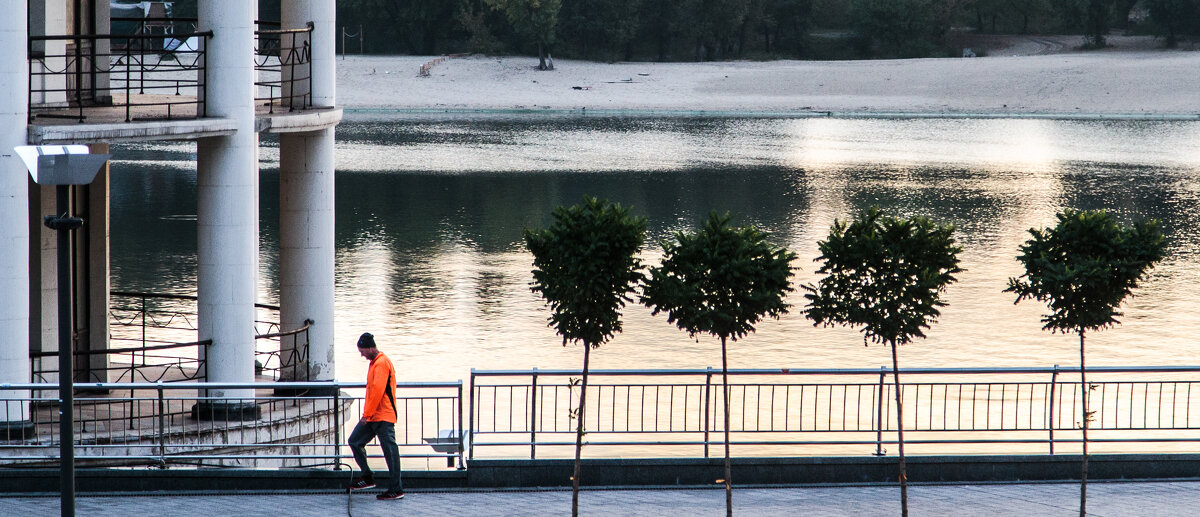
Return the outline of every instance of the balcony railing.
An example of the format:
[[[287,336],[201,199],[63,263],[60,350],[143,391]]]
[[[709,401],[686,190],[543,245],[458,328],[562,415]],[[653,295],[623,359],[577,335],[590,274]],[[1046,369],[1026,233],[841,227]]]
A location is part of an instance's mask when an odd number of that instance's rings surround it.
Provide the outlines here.
[[[30,48],[42,49],[30,58],[28,109],[31,123],[36,118],[74,119],[82,123],[89,118],[88,108],[105,107],[118,112],[105,115],[104,120],[123,116],[125,121],[206,117],[203,92],[206,76],[204,56],[207,40],[213,36],[212,31],[180,33],[166,36],[160,34],[35,36],[30,38]]]
[[[312,61],[311,36],[315,25],[309,21],[304,29],[261,29],[256,31],[257,45],[255,52],[255,68],[258,74],[256,102],[268,107],[269,112],[274,113],[276,108],[285,108],[290,111],[312,107]],[[259,22],[260,27],[279,25],[266,22]]]
[[[77,380],[92,382],[176,382],[204,379],[205,355],[201,350],[212,344],[211,340],[197,341],[196,296],[113,291],[111,295],[108,350],[76,351],[76,365],[91,365],[86,376],[80,376]],[[255,342],[255,374],[278,380],[308,379],[309,323],[295,329],[279,329],[278,306],[256,303]],[[35,352],[30,355],[35,359],[32,374],[32,382],[45,382],[58,371],[58,366],[44,359],[57,357],[57,352]],[[87,359],[99,355],[107,356],[104,367],[97,367]]]
[[[201,118],[207,116],[205,97],[206,73],[205,50],[213,31],[195,31],[195,19],[142,18],[116,18],[112,21],[138,23],[135,34],[33,36],[29,38],[30,58],[28,106],[30,121],[37,119],[99,120],[103,122]],[[299,29],[279,29],[278,23],[260,21],[256,36],[256,47],[253,51],[256,74],[255,103],[273,113],[278,109],[293,111],[312,107],[312,22]]]

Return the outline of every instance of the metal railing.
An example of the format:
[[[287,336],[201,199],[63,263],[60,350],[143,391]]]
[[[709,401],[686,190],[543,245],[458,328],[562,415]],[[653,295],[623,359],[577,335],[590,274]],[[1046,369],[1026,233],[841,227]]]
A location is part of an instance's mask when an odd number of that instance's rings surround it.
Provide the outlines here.
[[[109,337],[107,350],[75,351],[77,364],[84,363],[84,358],[100,355],[108,356],[103,369],[89,363],[89,378],[78,380],[113,382],[174,382],[204,380],[205,355],[200,349],[211,345],[211,340],[197,340],[197,296],[112,291],[109,313]],[[258,315],[255,322],[255,375],[264,375],[276,379],[309,379],[309,322],[296,329],[280,330],[278,320],[278,305],[255,304]],[[44,359],[57,357],[57,352],[33,352],[29,355],[34,359],[31,382],[44,382],[59,372],[56,364],[44,364]]]
[[[312,62],[311,35],[314,29],[314,23],[308,22],[306,28],[296,29],[261,29],[255,32],[257,39],[257,47],[255,51],[255,68],[258,74],[256,101],[268,107],[269,112],[274,113],[276,107],[286,108],[290,111],[312,107]],[[277,26],[279,25],[260,21],[259,26]]]
[[[1081,441],[1081,390],[1076,368],[902,369],[906,446],[914,453],[1050,453],[1077,449]],[[747,455],[884,454],[895,442],[895,400],[888,369],[872,370],[730,370],[730,441],[735,450]],[[720,370],[592,370],[585,419],[587,445],[611,448],[619,455],[710,456],[723,441]],[[574,442],[573,410],[578,404],[577,370],[477,371],[471,372],[468,458],[484,448],[505,456],[565,455]],[[1159,449],[1173,445],[1193,448],[1200,439],[1200,367],[1090,367],[1091,408],[1095,410],[1088,443],[1105,445],[1114,452],[1137,448]],[[591,456],[611,454],[592,449]]]
[[[310,382],[238,384],[228,383],[101,383],[77,384],[74,410],[76,459],[80,465],[95,466],[155,465],[164,468],[172,466],[329,467],[340,470],[352,456],[343,443],[362,411],[364,383]],[[403,458],[445,459],[447,467],[463,467],[462,382],[448,383],[398,383],[395,394],[398,411],[396,438]],[[0,435],[0,467],[55,465],[59,456],[57,384],[0,385],[0,417],[9,422],[23,420],[23,406],[34,426],[34,435],[20,438]],[[250,420],[197,418],[196,404],[217,403],[253,404],[259,408],[261,418]],[[250,390],[256,395],[237,399],[196,396],[215,389]],[[281,389],[301,395],[276,396],[269,393]],[[383,458],[372,449],[368,449],[373,464]],[[305,390],[331,395],[305,395]],[[405,469],[420,468],[409,461]],[[436,462],[426,468],[442,468]]]
[[[167,37],[161,34],[120,35],[116,34],[34,36],[29,38],[29,48],[41,49],[30,57],[28,109],[31,123],[36,117],[77,119],[80,123],[89,118],[85,108],[101,106],[123,107],[124,121],[203,117],[207,115],[203,94],[206,76],[204,56],[207,40],[213,36],[212,31],[175,33]],[[173,41],[174,45],[165,45],[163,41]]]

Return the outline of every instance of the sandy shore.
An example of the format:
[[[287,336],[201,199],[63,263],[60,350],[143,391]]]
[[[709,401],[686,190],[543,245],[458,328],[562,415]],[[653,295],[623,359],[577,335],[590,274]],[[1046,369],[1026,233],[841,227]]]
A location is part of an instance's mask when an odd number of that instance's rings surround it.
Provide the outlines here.
[[[990,114],[1113,114],[1143,116],[1200,115],[1200,52],[1148,48],[1145,44],[1084,53],[1050,39],[1029,40],[982,58],[867,61],[802,61],[687,63],[599,63],[557,59],[555,71],[536,71],[536,58],[471,56],[451,58],[432,64],[428,78],[417,74],[434,56],[347,56],[337,60],[338,101],[352,113],[378,107],[408,110],[440,109],[653,110],[684,111],[811,112]]]

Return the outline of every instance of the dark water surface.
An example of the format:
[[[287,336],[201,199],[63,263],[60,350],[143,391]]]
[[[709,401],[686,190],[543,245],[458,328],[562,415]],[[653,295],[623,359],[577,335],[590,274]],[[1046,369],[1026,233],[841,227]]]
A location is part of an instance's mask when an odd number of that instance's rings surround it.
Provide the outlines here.
[[[957,225],[965,270],[945,295],[949,305],[926,339],[901,349],[901,366],[1041,366],[1078,364],[1077,338],[1040,331],[1043,308],[1001,292],[1008,277],[1021,273],[1015,257],[1030,228],[1050,225],[1061,208],[1108,209],[1125,221],[1159,218],[1170,239],[1170,254],[1126,307],[1122,325],[1088,336],[1090,365],[1198,365],[1200,249],[1200,124],[1021,120],[557,119],[510,119],[345,122],[337,130],[337,305],[338,372],[343,380],[358,380],[366,370],[352,345],[359,332],[370,331],[401,367],[403,380],[457,380],[472,369],[579,368],[582,354],[578,347],[565,347],[546,323],[547,309],[529,290],[531,259],[521,241],[522,228],[547,226],[552,209],[591,194],[627,204],[649,219],[651,243],[698,224],[710,210],[733,211],[739,222],[759,225],[799,255],[797,281],[812,283],[817,241],[825,237],[832,222],[876,204],[891,214],[927,216]],[[112,189],[113,289],[195,293],[195,146],[184,142],[114,146]],[[799,313],[803,298],[795,293],[793,314],[760,325],[758,332],[731,346],[730,367],[792,367],[876,368],[890,361],[886,347],[866,347],[856,330],[814,328]],[[720,365],[716,339],[693,339],[638,305],[626,309],[625,331],[593,355],[594,368],[687,368]],[[277,302],[278,222],[278,148],[274,140],[263,140],[260,302]],[[656,245],[644,253],[648,263],[659,259]]]

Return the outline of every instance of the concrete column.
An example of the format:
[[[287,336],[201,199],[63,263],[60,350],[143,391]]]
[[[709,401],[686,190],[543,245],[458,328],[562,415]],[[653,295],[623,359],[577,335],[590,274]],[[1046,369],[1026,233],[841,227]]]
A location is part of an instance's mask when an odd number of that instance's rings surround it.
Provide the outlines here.
[[[234,119],[237,129],[234,135],[199,140],[197,153],[198,185],[198,338],[212,341],[205,355],[207,381],[212,382],[250,382],[254,380],[255,316],[258,258],[258,140],[254,122],[254,22],[257,12],[257,0],[201,0],[199,4],[199,29],[215,32],[205,50],[207,116]],[[230,419],[257,418],[258,413],[248,399],[254,391],[246,389],[208,389],[206,395],[219,398],[209,407],[199,403],[196,412],[202,418]]]
[[[85,217],[85,227],[75,232],[77,241],[75,256],[77,296],[75,302],[76,329],[87,329],[79,334],[77,347],[84,350],[95,351],[108,350],[109,320],[110,255],[109,250],[110,226],[109,166],[107,162],[100,170],[91,184],[77,188],[80,210],[76,212]],[[109,359],[107,355],[95,354],[82,359],[77,367],[77,379],[81,382],[108,382],[116,380],[108,377]],[[108,154],[109,144],[91,144],[89,152]]]
[[[283,330],[299,328],[307,319],[313,322],[308,334],[308,367],[284,373],[284,380],[334,380],[334,261],[335,253],[334,230],[334,129],[280,136],[280,311]],[[312,35],[312,90],[314,107],[331,107],[335,105],[334,67],[335,61],[335,9],[333,0],[283,0],[282,27],[287,29],[304,27],[310,21],[314,23]],[[284,360],[302,355],[289,350],[294,345],[286,339],[281,344]]]
[[[334,207],[333,128],[318,132],[280,135],[280,321],[283,331],[300,328],[307,319],[313,322],[308,332],[308,364],[284,375],[284,380],[334,380]],[[285,337],[281,343],[283,362],[302,355],[291,351],[293,343]]]
[[[5,16],[0,17],[0,48],[10,49],[0,53],[0,301],[0,374],[0,383],[21,383],[30,381],[29,305],[30,289],[29,265],[30,243],[29,220],[29,194],[30,176],[12,148],[26,144],[27,119],[28,67],[26,52],[11,49],[25,49],[27,34],[27,2],[7,2]],[[28,392],[0,390],[0,439],[21,436],[32,429],[29,415]]]

